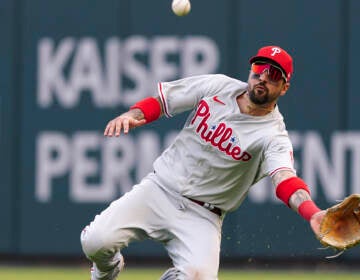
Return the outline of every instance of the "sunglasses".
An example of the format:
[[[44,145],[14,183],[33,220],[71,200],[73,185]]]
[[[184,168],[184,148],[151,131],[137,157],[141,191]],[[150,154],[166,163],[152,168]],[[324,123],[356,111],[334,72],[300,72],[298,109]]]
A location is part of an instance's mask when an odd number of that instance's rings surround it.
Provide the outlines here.
[[[266,70],[270,81],[274,82],[278,82],[279,80],[284,79],[286,83],[287,81],[287,79],[283,71],[278,67],[271,64],[267,62],[260,62],[260,61],[252,63],[251,67],[251,71],[258,75],[260,75],[265,72]]]

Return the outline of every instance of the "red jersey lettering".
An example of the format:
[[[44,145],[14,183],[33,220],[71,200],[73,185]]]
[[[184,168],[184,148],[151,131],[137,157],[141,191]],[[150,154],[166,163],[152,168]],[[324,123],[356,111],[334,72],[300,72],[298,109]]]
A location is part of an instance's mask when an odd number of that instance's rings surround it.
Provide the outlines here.
[[[234,143],[236,138],[233,134],[233,128],[227,127],[225,123],[220,123],[216,125],[209,125],[208,120],[211,115],[209,105],[203,100],[201,100],[196,111],[195,115],[189,124],[194,124],[197,119],[201,119],[200,120],[196,127],[196,132],[201,138],[215,147],[222,152],[223,152],[230,156],[235,160],[248,161],[251,159],[251,155],[247,152],[242,150],[239,146]]]

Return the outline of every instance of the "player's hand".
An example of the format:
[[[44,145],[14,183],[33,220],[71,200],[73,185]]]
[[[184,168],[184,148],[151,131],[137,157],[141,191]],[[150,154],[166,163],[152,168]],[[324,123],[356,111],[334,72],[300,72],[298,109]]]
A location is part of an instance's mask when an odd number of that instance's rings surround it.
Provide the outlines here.
[[[125,134],[127,134],[128,133],[130,129],[143,125],[147,122],[146,121],[145,119],[138,119],[132,114],[132,110],[128,112],[123,114],[110,121],[105,128],[104,132],[104,136],[112,137],[113,136],[118,137],[120,134],[122,129]]]
[[[326,212],[326,210],[322,210],[322,211],[316,213],[311,217],[310,222],[311,227],[314,232],[316,236],[319,236],[320,230],[320,225],[324,216]]]

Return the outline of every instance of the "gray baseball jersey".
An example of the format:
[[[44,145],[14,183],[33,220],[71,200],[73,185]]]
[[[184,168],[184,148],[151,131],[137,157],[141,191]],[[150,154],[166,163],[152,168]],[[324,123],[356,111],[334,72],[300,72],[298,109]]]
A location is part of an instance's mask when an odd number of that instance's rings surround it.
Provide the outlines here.
[[[187,110],[193,110],[183,128],[174,141],[157,159],[154,163],[154,169],[161,185],[184,196],[210,203],[226,211],[233,211],[241,204],[252,185],[266,176],[272,176],[281,169],[294,170],[292,153],[293,149],[281,114],[277,106],[272,112],[264,116],[252,116],[240,113],[236,98],[245,92],[248,84],[221,74],[211,74],[191,77],[169,82],[158,83],[158,91],[166,116],[170,117]]]

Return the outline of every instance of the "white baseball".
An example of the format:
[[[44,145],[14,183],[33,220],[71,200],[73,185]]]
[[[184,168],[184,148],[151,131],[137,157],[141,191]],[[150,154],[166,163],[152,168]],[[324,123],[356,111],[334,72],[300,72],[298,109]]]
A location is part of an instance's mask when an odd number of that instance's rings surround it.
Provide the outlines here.
[[[191,9],[191,5],[189,0],[173,0],[172,3],[172,9],[174,13],[178,16],[183,16],[187,15],[190,11]]]

